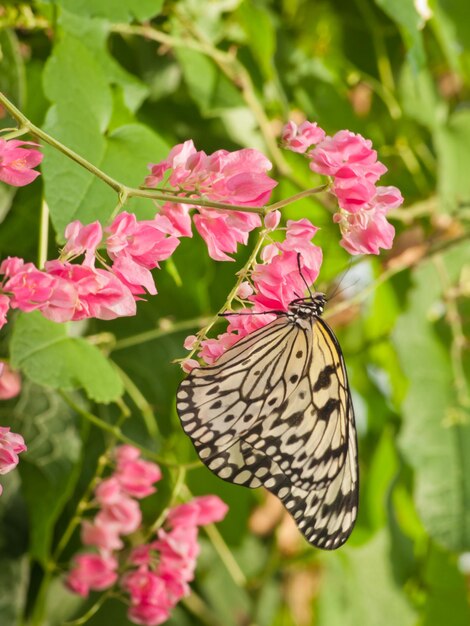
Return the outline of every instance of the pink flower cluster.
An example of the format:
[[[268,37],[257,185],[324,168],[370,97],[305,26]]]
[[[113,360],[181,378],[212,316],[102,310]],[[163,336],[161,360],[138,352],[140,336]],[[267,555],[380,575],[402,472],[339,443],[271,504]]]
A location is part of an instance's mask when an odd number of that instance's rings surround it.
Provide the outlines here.
[[[268,200],[272,190],[277,183],[265,173],[273,167],[269,160],[256,149],[244,149],[233,152],[219,150],[210,155],[196,149],[193,142],[189,140],[172,148],[166,160],[159,163],[150,165],[151,173],[145,180],[146,186],[153,187],[164,181],[164,189],[172,189],[175,193],[196,199],[193,208],[199,209],[193,218],[197,230],[206,243],[211,257],[216,260],[223,261],[234,260],[225,253],[232,253],[236,251],[238,243],[247,244],[248,233],[262,224],[258,215],[242,212],[207,209],[197,205],[197,199],[202,198],[220,202],[242,205],[263,206]],[[189,229],[188,210],[179,205],[166,204],[163,212],[186,237]]]
[[[76,557],[74,566],[68,575],[66,583],[71,590],[83,596],[87,596],[90,589],[97,590],[107,588],[116,582],[118,576],[116,572],[118,563],[112,552],[124,547],[121,537],[128,535],[136,531],[141,526],[142,514],[137,500],[155,492],[154,483],[162,479],[159,467],[155,464],[141,459],[139,450],[133,446],[125,445],[117,448],[115,452],[116,467],[112,475],[99,483],[95,490],[95,502],[99,510],[92,521],[83,520],[81,530],[81,539],[84,545],[96,547],[100,553],[82,554]]]
[[[158,530],[156,540],[137,547],[131,552],[128,562],[133,568],[122,577],[121,586],[130,595],[129,619],[135,623],[147,626],[154,626],[168,620],[171,610],[179,600],[189,594],[188,583],[193,580],[199,548],[197,541],[199,526],[221,521],[225,516],[228,508],[218,497],[209,495],[195,498],[190,502],[174,507],[169,511],[166,521],[166,529],[162,528]]]
[[[19,460],[18,454],[27,450],[23,437],[21,435],[11,432],[9,427],[0,427],[0,475],[4,475],[15,469],[18,464]],[[0,495],[2,494],[3,488],[0,484]]]
[[[56,322],[74,321],[92,317],[107,320],[118,317],[136,315],[136,301],[145,290],[154,295],[157,291],[150,269],[159,268],[159,261],[166,259],[173,253],[179,242],[167,217],[158,215],[152,220],[138,221],[133,213],[121,212],[105,232],[105,238],[99,221],[85,226],[78,221],[73,222],[67,226],[65,233],[67,240],[60,259],[47,261],[43,270],[39,270],[33,263],[26,263],[18,257],[9,257],[0,264],[0,273],[3,277],[0,299],[0,327],[6,323],[6,315],[10,307],[26,312],[38,310],[47,318]],[[97,247],[103,243],[112,262],[103,269],[95,267]],[[85,258],[81,264],[69,262],[82,254]]]
[[[142,514],[137,500],[156,492],[153,484],[161,479],[161,472],[156,464],[142,460],[138,448],[124,444],[115,450],[115,469],[111,476],[101,481],[95,489],[95,503],[99,510],[92,521],[83,520],[81,530],[81,538],[84,545],[93,547],[98,551],[79,554],[73,560],[73,566],[69,572],[65,582],[70,590],[84,597],[88,596],[90,590],[101,591],[118,583],[129,596],[130,606],[128,613],[129,619],[135,623],[154,626],[167,620],[172,609],[180,599],[189,593],[188,583],[193,579],[199,547],[197,541],[197,526],[222,520],[228,508],[217,496],[204,496],[173,508],[167,514],[165,528],[160,528],[152,541],[134,547],[130,554],[121,551],[124,546],[123,537],[134,533],[141,527]]]
[[[273,320],[276,312],[287,310],[291,300],[302,297],[306,289],[303,277],[308,284],[312,284],[318,276],[322,260],[322,250],[311,241],[318,230],[307,218],[296,221],[289,220],[285,229],[285,237],[283,242],[274,242],[264,247],[261,253],[262,262],[255,265],[250,276],[250,282],[246,281],[241,283],[237,296],[252,304],[251,308],[242,310],[239,314],[231,314],[228,318],[229,323],[226,332],[221,334],[216,338],[203,340],[198,355],[206,363],[210,364],[216,361],[223,352],[243,337]],[[190,359],[183,362],[183,370],[188,371],[199,365],[196,360]],[[192,349],[196,338],[190,335],[185,342],[185,348]],[[277,220],[275,216],[268,221],[275,229]]]
[[[283,134],[284,146],[293,151],[305,153],[310,160],[310,168],[316,172],[333,178],[331,191],[337,198],[340,211],[334,215],[334,221],[339,224],[342,235],[341,245],[351,254],[379,254],[379,248],[390,249],[394,236],[394,227],[386,220],[386,214],[392,209],[401,205],[403,201],[400,191],[394,186],[385,187],[377,186],[377,181],[388,170],[377,158],[377,152],[372,149],[372,142],[359,135],[347,130],[340,131],[333,136],[328,136],[314,124],[306,122],[298,128],[292,121],[284,127]],[[315,148],[306,152],[315,143]]]
[[[43,156],[39,151],[33,148],[24,148],[24,146],[33,146],[37,148],[38,144],[31,142],[25,142],[18,140],[8,140],[0,139],[0,181],[4,182],[10,185],[19,187],[24,186],[32,182],[40,173],[32,169],[41,163]]]

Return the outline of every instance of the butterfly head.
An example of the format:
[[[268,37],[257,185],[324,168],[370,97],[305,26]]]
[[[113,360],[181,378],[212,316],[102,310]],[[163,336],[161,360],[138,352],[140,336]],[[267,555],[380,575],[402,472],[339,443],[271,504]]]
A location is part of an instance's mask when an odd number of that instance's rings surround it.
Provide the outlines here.
[[[316,292],[307,298],[297,298],[290,303],[288,309],[290,315],[296,319],[309,319],[312,317],[320,317],[323,313],[326,302],[325,294],[320,292]]]

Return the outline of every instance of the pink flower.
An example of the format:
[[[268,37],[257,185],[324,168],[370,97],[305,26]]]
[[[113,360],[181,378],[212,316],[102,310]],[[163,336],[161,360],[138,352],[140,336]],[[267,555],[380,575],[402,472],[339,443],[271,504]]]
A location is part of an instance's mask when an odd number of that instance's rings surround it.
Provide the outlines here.
[[[281,139],[284,147],[292,151],[300,153],[305,153],[310,146],[320,143],[325,138],[325,132],[315,124],[307,121],[303,122],[298,128],[296,122],[290,121],[282,128]]]
[[[118,501],[104,505],[103,509],[96,515],[95,522],[103,526],[108,526],[120,534],[125,535],[132,533],[138,529],[142,520],[142,514],[138,502],[123,494]]]
[[[2,328],[7,322],[7,314],[10,307],[10,300],[8,296],[1,294],[0,295],[0,328]]]
[[[201,209],[199,213],[193,217],[196,228],[208,247],[209,254],[214,260],[225,261],[234,261],[225,252],[233,253],[236,252],[238,243],[246,244],[248,240],[248,233],[262,224],[259,215],[239,212],[230,212]]]
[[[114,458],[118,464],[122,462],[134,460],[138,459],[141,455],[141,451],[136,447],[129,444],[125,444],[117,447],[114,451]]]
[[[193,359],[186,359],[181,362],[181,367],[184,372],[188,373],[194,369],[195,368],[200,367],[200,363],[197,360]]]
[[[152,485],[161,479],[162,475],[159,467],[154,463],[139,459],[120,461],[114,475],[121,487],[123,491],[132,496],[139,499],[154,493],[157,489]]]
[[[192,350],[197,341],[197,336],[195,335],[190,335],[185,338],[185,339],[183,344],[185,349],[188,350]]]
[[[104,523],[98,519],[94,522],[90,522],[87,520],[83,520],[81,528],[81,540],[84,545],[93,546],[97,547],[100,551],[108,553],[114,550],[120,550],[123,546],[123,542],[119,539],[119,534],[115,526]]]
[[[112,476],[111,477],[103,480],[99,483],[95,490],[95,496],[100,505],[103,506],[109,505],[118,502],[122,494],[121,486],[119,482],[116,477]]]
[[[158,229],[158,223],[154,220],[147,220],[137,221],[136,215],[125,212],[121,212],[107,230],[109,234],[106,242],[108,252],[112,260],[123,254],[131,258],[137,263],[148,269],[158,268],[158,262],[169,258],[179,244],[178,239],[166,235]]]
[[[340,208],[344,209],[351,212],[358,210],[368,204],[374,196],[376,190],[374,182],[362,176],[358,176],[352,167],[343,167],[338,172],[342,176],[335,176],[332,191],[337,197]]]
[[[392,245],[395,231],[393,226],[386,220],[386,213],[393,208],[400,206],[403,201],[400,191],[394,187],[377,187],[375,197],[366,207],[353,213],[342,211],[334,215],[334,221],[339,224],[342,235],[341,245],[351,254],[379,254],[379,248],[390,249]]]
[[[264,223],[265,227],[269,230],[274,230],[278,227],[281,217],[281,213],[278,209],[273,211],[269,212],[264,219]]]
[[[95,260],[95,253],[97,248],[101,242],[103,234],[101,225],[99,220],[85,226],[79,220],[71,222],[66,228],[65,235],[67,242],[62,251],[62,254],[69,258],[85,254],[84,265],[94,266]]]
[[[187,141],[172,148],[166,160],[156,164],[150,164],[151,175],[146,178],[145,181],[146,186],[153,187],[157,185],[163,178],[168,169],[176,170],[185,169],[185,165],[189,158],[196,153],[196,149],[192,140],[187,140]]]
[[[12,398],[18,395],[21,390],[21,378],[18,372],[15,371],[10,368],[8,363],[4,362],[2,370],[0,374],[0,400],[4,400]]]
[[[110,257],[114,261],[113,270],[120,276],[124,278],[127,284],[138,286],[143,285],[152,295],[157,292],[149,270],[159,267],[159,261],[169,258],[179,244],[179,240],[173,236],[165,234],[159,227],[161,223],[161,216],[157,215],[155,219],[138,221],[135,215],[123,211],[115,219],[110,227],[106,229],[108,236],[106,242],[107,250]]]
[[[377,161],[377,152],[372,149],[372,141],[364,139],[361,135],[347,130],[341,130],[332,137],[327,137],[313,150],[309,154],[311,161],[310,166],[312,170],[318,173],[331,176],[336,176],[339,169],[345,165],[354,166],[357,176],[364,176],[372,178],[374,183],[387,169],[383,164]]]
[[[122,580],[122,587],[131,595],[131,603],[135,605],[145,602],[149,602],[162,605],[166,605],[169,608],[165,592],[165,586],[162,580],[154,573],[144,568],[139,569],[125,574]]]
[[[11,448],[16,454],[18,454],[27,450],[23,437],[19,434],[12,432],[11,431],[10,427],[0,427],[0,446],[7,447]]]
[[[23,311],[29,312],[48,305],[50,301],[56,301],[65,302],[71,307],[74,295],[73,287],[56,280],[53,276],[39,270],[31,263],[22,264],[21,269],[6,282],[3,289],[11,294],[11,308],[18,308]]]
[[[147,626],[156,626],[165,622],[169,619],[170,614],[168,609],[162,607],[161,605],[148,603],[144,602],[130,607],[127,614],[130,621],[136,624]]]
[[[118,317],[135,315],[136,311],[135,299],[129,289],[112,273],[105,270],[54,260],[46,262],[45,267],[49,279],[59,278],[64,280],[55,284],[61,286],[60,297],[44,302],[40,308],[45,317],[54,321],[80,320],[93,317],[99,319],[110,320]],[[75,300],[71,301],[66,297],[62,297],[62,293],[69,297],[65,285],[75,290]]]
[[[128,562],[133,565],[142,566],[149,566],[154,563],[157,555],[157,553],[153,548],[151,544],[143,544],[133,548],[128,558]]]
[[[183,236],[188,237],[192,237],[191,220],[189,213],[190,205],[177,204],[173,203],[166,203],[160,208],[160,213],[156,215],[155,222],[161,231],[177,237]],[[169,222],[163,223],[162,218],[164,218]]]
[[[208,495],[195,498],[189,502],[172,508],[169,512],[167,518],[168,522],[174,527],[179,526],[186,526],[203,525],[221,521],[225,516],[228,510],[228,506],[218,497],[214,495]]]
[[[215,339],[206,339],[201,342],[201,349],[198,355],[208,364],[212,364],[230,347],[239,340],[239,336],[228,332],[220,335]]]
[[[196,526],[177,526],[168,532],[163,529],[158,530],[158,539],[151,545],[160,552],[160,560],[157,573],[161,574],[175,572],[177,573],[178,579],[184,582],[190,582],[194,577],[194,572],[196,563],[196,559],[199,553],[199,546],[197,542],[198,531]]]
[[[272,166],[268,159],[259,151],[252,149],[244,149],[233,152],[222,150],[217,151],[211,155],[207,155],[202,151],[197,152],[192,141],[188,141],[183,144],[176,146],[171,150],[167,159],[161,163],[150,166],[152,173],[146,180],[147,186],[154,186],[162,180],[168,169],[172,170],[168,180],[171,186],[179,190],[187,192],[196,192],[216,201],[224,201],[236,204],[252,204],[260,206],[266,202],[272,189],[277,183],[265,174]]]
[[[252,276],[257,293],[251,298],[253,302],[257,303],[261,310],[287,310],[290,302],[296,298],[303,297],[305,290],[304,280],[309,284],[313,283],[318,276],[322,260],[322,249],[310,242],[318,229],[308,220],[304,218],[300,220],[287,222],[285,242],[268,245],[263,251],[262,256],[266,262],[255,266]]]
[[[25,142],[17,140],[8,140],[0,139],[0,180],[10,185],[19,187],[24,186],[32,182],[40,173],[32,169],[41,163],[43,156],[38,150],[21,147],[29,145],[37,147],[38,144],[31,142]]]
[[[251,285],[248,281],[243,281],[239,286],[236,294],[238,298],[242,299],[246,299],[251,295],[253,294],[253,289]]]
[[[0,475],[4,475],[10,472],[15,469],[19,462],[19,458],[12,448],[8,447],[4,447],[0,445]]]
[[[77,555],[74,559],[74,566],[69,573],[65,582],[71,591],[85,597],[89,594],[90,589],[99,591],[111,587],[116,581],[118,577],[116,571],[118,563],[114,557],[108,555],[88,554]]]
[[[15,275],[23,268],[24,264],[24,260],[18,257],[8,257],[0,264],[0,274],[4,274],[6,277],[10,278]]]
[[[11,432],[9,427],[0,427],[0,475],[5,475],[14,469],[18,465],[19,459],[18,454],[19,454],[27,449],[22,436],[18,434]],[[0,496],[3,490],[3,489],[0,485]]]

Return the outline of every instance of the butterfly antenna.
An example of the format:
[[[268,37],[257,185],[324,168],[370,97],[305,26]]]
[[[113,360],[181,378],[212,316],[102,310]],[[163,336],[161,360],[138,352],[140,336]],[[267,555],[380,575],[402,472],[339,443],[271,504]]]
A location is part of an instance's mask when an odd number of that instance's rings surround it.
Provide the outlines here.
[[[310,298],[313,299],[313,294],[302,272],[300,261],[301,256],[300,253],[297,253],[297,260],[298,270],[301,277],[308,291]]]
[[[327,297],[327,301],[329,301],[333,299],[338,293],[340,287],[352,266],[352,258],[350,258],[348,266],[341,277],[332,294]]]

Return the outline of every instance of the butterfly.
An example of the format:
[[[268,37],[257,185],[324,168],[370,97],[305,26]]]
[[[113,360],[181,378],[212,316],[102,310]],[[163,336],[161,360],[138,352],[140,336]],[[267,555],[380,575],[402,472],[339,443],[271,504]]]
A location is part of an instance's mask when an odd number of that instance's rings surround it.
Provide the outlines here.
[[[276,319],[241,339],[224,353],[213,365],[193,369],[179,387],[177,394],[177,410],[184,430],[191,439],[200,458],[209,469],[224,480],[251,488],[264,486],[281,500],[308,541],[319,548],[330,550],[340,547],[352,532],[358,510],[358,473],[357,446],[354,413],[345,365],[340,346],[332,330],[321,317],[326,301],[324,293],[313,293],[307,298],[297,298],[290,303],[287,311],[277,311]]]

